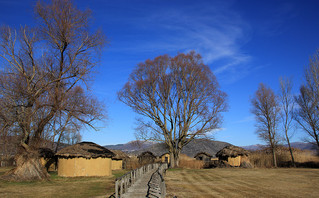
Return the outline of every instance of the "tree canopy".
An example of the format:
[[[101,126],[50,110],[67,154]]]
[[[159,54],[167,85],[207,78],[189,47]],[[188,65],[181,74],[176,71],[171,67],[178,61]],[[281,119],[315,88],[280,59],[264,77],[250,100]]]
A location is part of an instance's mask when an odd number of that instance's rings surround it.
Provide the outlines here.
[[[138,120],[137,136],[143,139],[165,142],[168,147],[170,152],[173,166],[178,165],[179,152],[182,148],[196,137],[204,136],[219,128],[222,122],[221,113],[227,110],[226,93],[220,90],[217,79],[208,66],[204,64],[200,55],[193,51],[187,54],[181,53],[174,57],[166,55],[156,57],[152,60],[149,59],[144,62],[139,64],[131,74],[128,81],[118,94],[120,100],[129,106],[137,113],[144,117]]]

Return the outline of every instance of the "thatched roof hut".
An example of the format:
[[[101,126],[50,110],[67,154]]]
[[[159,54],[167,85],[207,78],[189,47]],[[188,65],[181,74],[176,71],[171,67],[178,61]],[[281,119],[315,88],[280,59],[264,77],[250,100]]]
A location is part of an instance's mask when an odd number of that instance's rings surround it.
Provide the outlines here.
[[[154,163],[157,157],[151,152],[150,151],[146,151],[142,153],[138,156],[136,157],[139,159],[139,163],[142,164],[147,164]]]
[[[240,166],[241,162],[243,157],[245,157],[249,155],[249,152],[246,150],[240,147],[234,146],[227,146],[225,147],[216,153],[216,155],[219,159],[219,160],[223,161],[227,163],[231,166]]]
[[[198,153],[193,157],[197,159],[195,160],[207,161],[205,162],[211,161],[212,155],[209,154],[205,152],[200,152]]]
[[[248,156],[249,154],[250,153],[246,150],[240,147],[235,146],[231,145],[233,146],[227,146],[222,149],[216,153],[216,156],[219,157],[231,157],[244,156]]]
[[[127,161],[129,158],[129,156],[127,154],[120,150],[110,150],[116,155],[112,157],[112,170],[126,169],[126,165]]]
[[[69,177],[76,176],[107,176],[111,175],[112,163],[112,158],[116,155],[109,150],[99,145],[92,142],[83,142],[63,148],[56,155],[58,158],[58,176],[65,176]]]
[[[161,155],[160,155],[159,159],[160,157],[161,162],[166,163],[170,163],[170,155],[167,151],[166,153],[164,153]]]

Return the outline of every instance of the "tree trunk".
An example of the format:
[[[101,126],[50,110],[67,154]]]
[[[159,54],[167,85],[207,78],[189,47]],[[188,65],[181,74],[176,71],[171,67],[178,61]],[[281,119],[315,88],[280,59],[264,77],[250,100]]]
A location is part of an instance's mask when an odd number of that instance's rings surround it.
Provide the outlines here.
[[[174,151],[170,153],[170,168],[175,168],[179,167],[179,162],[180,150],[174,150]]]
[[[17,154],[15,158],[17,167],[9,171],[2,176],[3,179],[10,181],[26,181],[45,180],[49,180],[50,175],[47,172],[45,168],[42,164],[39,157],[38,151],[25,151],[19,154]]]
[[[293,166],[296,167],[295,163],[292,149],[290,143],[289,139],[287,139],[287,142],[288,144],[291,157],[292,163]]]
[[[277,163],[276,156],[275,149],[272,145],[272,149],[271,147],[272,150],[273,160],[274,167],[277,168]]]

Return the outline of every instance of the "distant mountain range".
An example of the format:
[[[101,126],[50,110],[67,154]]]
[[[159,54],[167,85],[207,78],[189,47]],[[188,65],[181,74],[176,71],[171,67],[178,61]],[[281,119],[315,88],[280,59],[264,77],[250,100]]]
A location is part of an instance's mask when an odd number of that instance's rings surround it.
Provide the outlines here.
[[[159,156],[169,151],[164,143],[145,142],[141,141],[132,141],[125,144],[109,145],[103,146],[109,149],[121,150],[129,154],[138,155],[145,151],[150,151],[156,155]],[[206,139],[195,139],[187,145],[182,149],[182,153],[187,155],[190,157],[194,157],[197,153],[201,152],[205,152],[213,156],[220,150],[226,146],[231,145],[230,143],[218,141],[214,141]],[[309,150],[316,151],[317,147],[312,143],[296,142],[291,143],[292,147],[297,148],[303,150]],[[256,145],[242,146],[241,147],[252,151],[260,149],[266,146],[265,145],[257,144]],[[287,147],[287,145],[283,145]]]
[[[140,141],[135,141],[124,144],[110,145],[103,146],[109,149],[114,149],[121,150],[127,153],[135,155],[139,155],[141,153],[145,151],[150,151],[156,155],[159,156],[163,154],[168,152],[168,150],[165,144],[163,143],[142,142]],[[181,152],[191,157],[194,157],[197,153],[201,152],[205,152],[213,156],[220,150],[226,146],[231,145],[231,144],[225,142],[208,140],[209,139],[195,139],[188,144],[183,148]]]

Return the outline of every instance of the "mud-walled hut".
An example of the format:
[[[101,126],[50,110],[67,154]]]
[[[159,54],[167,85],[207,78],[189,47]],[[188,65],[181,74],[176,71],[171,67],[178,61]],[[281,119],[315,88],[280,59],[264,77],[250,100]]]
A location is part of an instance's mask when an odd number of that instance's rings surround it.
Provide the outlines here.
[[[150,151],[146,151],[142,153],[137,157],[140,164],[149,164],[154,163],[157,157],[151,152]]]
[[[112,157],[112,170],[115,170],[126,169],[126,163],[129,158],[127,154],[122,151],[118,150],[110,150],[116,155]]]
[[[59,151],[56,155],[58,158],[58,175],[66,177],[87,176],[108,176],[112,175],[112,158],[116,155],[109,150],[99,145],[92,142],[82,142],[64,148]]]
[[[230,165],[230,166],[237,167],[241,165],[241,161],[244,159],[246,159],[249,153],[248,151],[240,147],[234,146],[227,146],[225,147],[216,153],[216,155],[219,159],[219,160],[224,162]]]
[[[170,163],[170,154],[168,153],[163,153],[165,154],[160,155],[160,159],[162,163]]]
[[[200,152],[198,153],[193,157],[197,159],[195,160],[198,160],[206,162],[210,162],[212,157],[213,156],[205,152]]]

